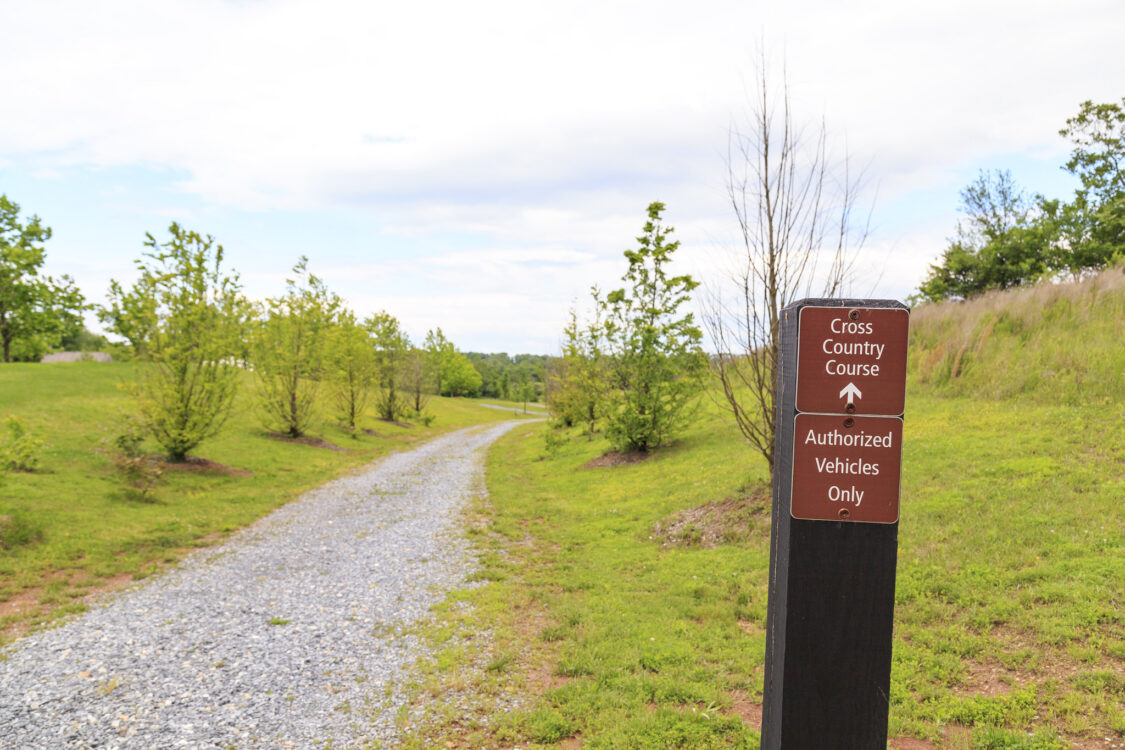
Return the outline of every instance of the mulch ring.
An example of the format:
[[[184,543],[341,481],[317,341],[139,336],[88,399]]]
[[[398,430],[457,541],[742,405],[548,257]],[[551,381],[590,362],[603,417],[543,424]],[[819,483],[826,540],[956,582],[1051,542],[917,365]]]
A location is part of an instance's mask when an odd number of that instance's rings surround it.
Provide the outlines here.
[[[664,546],[693,546],[712,548],[744,538],[754,530],[768,530],[767,516],[770,510],[770,496],[768,489],[744,496],[709,502],[700,506],[679,511],[654,525],[651,538],[660,542]]]
[[[370,428],[366,428],[362,431],[367,435],[384,439],[397,440],[405,442],[413,442],[420,439],[418,436],[405,434],[384,434]]]
[[[165,470],[174,471],[219,474],[238,477],[248,477],[253,475],[252,471],[231,467],[205,458],[194,456],[189,456],[182,462],[160,461],[161,465]]]
[[[339,452],[346,452],[346,449],[342,447],[329,442],[320,437],[312,436],[304,436],[295,438],[281,433],[269,432],[269,436],[282,441],[317,447]]]
[[[620,452],[616,451],[611,451],[587,462],[583,467],[588,469],[610,467],[637,463],[648,459],[652,454],[647,452],[637,451]]]

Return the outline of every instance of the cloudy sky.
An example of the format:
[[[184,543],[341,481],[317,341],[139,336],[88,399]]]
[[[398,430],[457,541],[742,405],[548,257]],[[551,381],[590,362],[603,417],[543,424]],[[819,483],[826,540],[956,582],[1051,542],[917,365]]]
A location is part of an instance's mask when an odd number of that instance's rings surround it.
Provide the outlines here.
[[[0,2],[0,190],[54,229],[48,248],[48,273],[71,273],[89,298],[101,302],[110,278],[130,280],[147,230],[161,237],[171,220],[217,237],[253,298],[278,294],[299,255],[361,314],[386,308],[417,337],[440,325],[462,350],[555,352],[568,307],[594,284],[610,288],[625,269],[621,254],[639,233],[647,203],[661,200],[682,244],[678,265],[713,287],[721,286],[736,228],[724,188],[727,133],[745,113],[760,47],[778,72],[786,66],[797,121],[826,122],[837,146],[867,168],[873,227],[854,288],[857,294],[902,299],[914,289],[956,224],[958,192],[980,169],[1007,168],[1027,190],[1065,198],[1075,185],[1060,169],[1069,149],[1057,131],[1083,100],[1118,101],[1125,93],[1125,57],[1119,54],[1125,7],[1121,2],[711,2],[356,2],[186,1]]]

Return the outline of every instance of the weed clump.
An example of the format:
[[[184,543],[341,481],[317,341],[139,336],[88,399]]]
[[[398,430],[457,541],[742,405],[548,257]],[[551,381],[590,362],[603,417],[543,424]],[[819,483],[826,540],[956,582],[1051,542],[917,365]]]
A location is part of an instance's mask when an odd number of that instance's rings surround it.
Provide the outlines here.
[[[102,440],[102,451],[111,461],[117,474],[125,483],[136,498],[144,502],[151,502],[155,499],[153,492],[164,471],[163,465],[158,461],[152,460],[143,451],[144,431],[136,418],[127,418],[117,434]]]
[[[18,547],[34,544],[42,541],[45,535],[42,524],[36,520],[22,513],[15,512],[7,515],[0,515],[0,549],[10,551]]]

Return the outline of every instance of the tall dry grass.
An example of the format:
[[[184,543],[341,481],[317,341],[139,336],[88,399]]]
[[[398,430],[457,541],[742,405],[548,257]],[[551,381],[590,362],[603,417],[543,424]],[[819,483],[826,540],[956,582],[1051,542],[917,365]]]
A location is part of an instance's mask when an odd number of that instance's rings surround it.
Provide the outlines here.
[[[994,292],[966,301],[922,305],[912,310],[908,378],[911,386],[950,395],[966,395],[995,399],[1025,397],[1048,403],[1115,403],[1125,400],[1125,268],[1116,267],[1079,281],[1062,283],[1045,282],[1030,287]]]

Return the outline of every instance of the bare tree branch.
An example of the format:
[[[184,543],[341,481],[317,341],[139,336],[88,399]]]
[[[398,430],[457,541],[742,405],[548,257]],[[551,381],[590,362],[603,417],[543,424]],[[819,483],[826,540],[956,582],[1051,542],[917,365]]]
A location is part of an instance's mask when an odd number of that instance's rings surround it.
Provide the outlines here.
[[[759,54],[755,95],[751,98],[745,125],[728,131],[726,186],[728,199],[740,230],[737,271],[732,274],[733,302],[713,288],[704,306],[703,321],[717,350],[712,362],[722,395],[717,401],[730,412],[743,436],[773,467],[779,319],[781,309],[799,299],[813,296],[836,297],[847,291],[858,251],[868,238],[870,214],[857,224],[855,215],[863,174],[854,174],[847,154],[836,164],[828,152],[828,132],[824,120],[808,132],[799,126],[792,111],[788,82],[783,70],[780,95],[773,93],[765,52]]]

